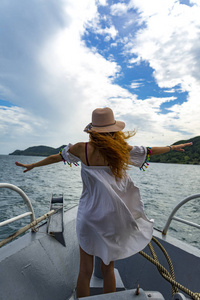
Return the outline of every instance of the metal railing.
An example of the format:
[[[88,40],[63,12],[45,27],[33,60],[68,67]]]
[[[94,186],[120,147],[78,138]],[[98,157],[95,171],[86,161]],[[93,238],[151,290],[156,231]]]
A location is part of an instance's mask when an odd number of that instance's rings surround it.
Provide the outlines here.
[[[17,216],[9,219],[2,222],[0,222],[0,227],[1,227],[8,224],[20,219],[21,219],[27,216],[30,216],[31,222],[35,221],[35,216],[33,208],[31,202],[28,197],[21,189],[14,185],[6,183],[0,183],[0,188],[8,188],[17,192],[23,199],[28,208],[29,211],[20,215]]]
[[[174,216],[180,207],[181,207],[186,203],[194,199],[199,198],[200,198],[200,194],[197,194],[190,196],[184,199],[178,203],[171,213],[162,232],[163,235],[166,235],[171,222],[173,220],[189,225],[194,227],[200,229],[200,225],[193,222],[191,222],[187,220],[177,217]]]

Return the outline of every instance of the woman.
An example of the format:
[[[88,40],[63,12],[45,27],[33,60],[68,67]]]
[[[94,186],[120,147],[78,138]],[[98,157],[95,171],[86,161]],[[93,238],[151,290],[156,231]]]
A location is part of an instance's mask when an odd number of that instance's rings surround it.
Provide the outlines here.
[[[134,135],[134,133],[122,133],[126,123],[114,119],[113,111],[109,108],[96,108],[92,114],[92,122],[83,130],[90,134],[90,139],[88,143],[81,142],[74,145],[69,144],[58,154],[50,156],[39,162],[31,164],[26,164],[16,163],[17,166],[25,167],[24,173],[34,168],[62,161],[62,160],[76,164],[81,160],[81,173],[83,184],[83,189],[79,204],[77,219],[77,235],[80,248],[80,265],[79,274],[77,282],[77,297],[82,297],[89,296],[89,289],[90,281],[93,270],[93,255],[97,256],[101,258],[101,267],[104,283],[103,289],[104,293],[113,292],[116,290],[114,271],[114,260],[121,259],[132,255],[143,249],[150,241],[152,237],[153,227],[153,221],[148,220],[145,215],[139,190],[134,184],[127,174],[128,166],[133,165],[142,169],[148,162],[149,155],[160,154],[174,150],[179,151],[184,151],[184,147],[192,145],[191,143],[161,147],[156,147],[148,148],[128,145],[126,139]]]

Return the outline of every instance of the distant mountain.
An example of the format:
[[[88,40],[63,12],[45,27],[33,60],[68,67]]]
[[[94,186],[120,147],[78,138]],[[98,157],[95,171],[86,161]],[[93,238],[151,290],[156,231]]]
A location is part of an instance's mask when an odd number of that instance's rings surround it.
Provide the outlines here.
[[[58,148],[54,148],[46,146],[36,146],[30,147],[25,150],[16,150],[12,153],[8,154],[11,155],[17,155],[34,156],[48,156],[50,155],[59,153],[60,150],[66,146],[64,145]]]
[[[151,156],[150,160],[151,162],[170,163],[189,164],[193,164],[200,165],[200,136],[199,136],[186,140],[181,140],[173,144],[179,144],[184,143],[193,142],[193,146],[185,148],[185,152],[180,152],[176,151],[168,152],[164,154],[160,155]],[[59,153],[60,149],[64,147],[64,145],[58,148],[54,148],[45,146],[40,146],[30,147],[25,150],[21,151],[22,150],[17,150],[12,153],[9,154],[12,155],[16,155],[37,156],[48,156],[50,155]]]
[[[187,140],[181,140],[173,144],[173,145],[191,142],[193,142],[193,145],[190,147],[185,148],[185,150],[184,152],[174,151],[168,152],[164,154],[160,155],[151,156],[150,159],[151,162],[170,163],[189,164],[193,164],[200,165],[200,136],[198,136]]]

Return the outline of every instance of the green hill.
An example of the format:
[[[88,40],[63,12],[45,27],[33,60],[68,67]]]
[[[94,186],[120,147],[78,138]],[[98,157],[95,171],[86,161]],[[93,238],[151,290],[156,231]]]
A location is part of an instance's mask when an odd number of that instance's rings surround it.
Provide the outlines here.
[[[160,155],[151,156],[150,160],[151,162],[170,163],[189,164],[194,164],[199,165],[200,163],[200,136],[198,136],[187,140],[181,140],[173,144],[173,145],[191,142],[193,142],[193,146],[185,148],[185,152],[180,152],[176,151],[168,152],[164,154]]]
[[[58,148],[54,148],[46,146],[36,146],[30,147],[25,150],[16,150],[12,153],[8,154],[11,155],[17,155],[34,156],[48,156],[50,155],[59,153],[60,149],[66,146],[64,146],[64,145]]]

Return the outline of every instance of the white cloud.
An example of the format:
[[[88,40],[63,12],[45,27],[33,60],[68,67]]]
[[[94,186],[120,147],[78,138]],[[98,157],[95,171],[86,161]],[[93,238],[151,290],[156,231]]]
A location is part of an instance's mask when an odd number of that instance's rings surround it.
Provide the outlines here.
[[[172,93],[176,92],[176,89],[167,89],[169,90],[165,90],[162,92],[168,93]]]
[[[190,0],[190,3],[195,5],[196,6],[200,7],[198,6],[200,6],[200,2],[197,0]]]
[[[41,118],[36,118],[35,116],[30,114],[29,112],[22,108],[13,106],[13,107],[0,106],[0,125],[1,133],[3,133],[3,135],[8,135],[11,137],[15,137],[16,135],[21,136],[25,134],[29,134],[33,135],[36,134],[36,126],[39,130],[42,126],[44,130],[47,130],[47,123],[46,126],[44,122]]]
[[[111,17],[107,15],[100,16],[97,7],[95,0],[62,0],[37,1],[33,0],[28,3],[24,0],[15,4],[10,1],[0,3],[0,26],[0,40],[4,46],[0,53],[0,87],[1,97],[14,103],[14,108],[0,107],[1,141],[4,149],[1,145],[1,152],[12,151],[16,148],[25,148],[31,145],[44,144],[57,147],[64,143],[87,139],[82,130],[90,121],[92,110],[97,107],[108,106],[112,107],[118,119],[123,119],[127,124],[127,129],[138,128],[138,135],[134,138],[139,142],[143,139],[146,144],[167,144],[186,136],[178,131],[179,129],[197,134],[199,128],[197,114],[198,108],[194,109],[198,94],[199,45],[197,40],[198,34],[197,28],[199,11],[190,11],[194,16],[194,23],[185,8],[181,7],[174,1],[167,1],[164,5],[157,1],[150,5],[148,1],[130,1],[127,7],[127,11],[133,7],[137,7],[140,13],[136,19],[138,23],[146,21],[146,28],[140,29],[132,41],[129,32],[123,37],[112,23]],[[82,39],[83,34],[87,34],[87,29],[92,30],[94,34],[100,34],[105,38],[116,47],[121,43],[126,43],[126,50],[130,55],[134,54],[134,59],[130,59],[130,63],[140,63],[140,59],[148,61],[154,70],[154,75],[160,87],[173,88],[175,84],[180,84],[183,91],[189,91],[188,101],[182,105],[174,105],[166,115],[161,115],[161,105],[168,101],[174,101],[173,97],[150,98],[145,100],[141,100],[127,90],[114,83],[114,79],[121,75],[122,69],[110,52],[107,59],[98,53],[98,46],[88,48]],[[120,15],[120,8],[126,13],[125,5],[112,6],[113,13]],[[138,80],[132,83],[132,88],[136,88],[141,82]],[[101,0],[98,5],[106,6],[108,2]],[[163,140],[154,138],[158,135],[163,136]],[[106,26],[102,26],[101,20],[104,19]],[[193,116],[192,123],[189,119]],[[5,33],[2,28],[6,28]]]
[[[127,5],[124,3],[117,3],[112,5],[110,11],[111,9],[111,14],[115,16],[119,16],[126,13],[128,9]]]
[[[151,67],[155,70],[154,75],[158,83],[162,87],[172,87],[178,84],[187,85],[188,80],[191,81],[194,74],[200,79],[197,70],[199,66],[199,61],[197,64],[197,52],[199,53],[200,46],[199,39],[199,32],[200,20],[199,18],[200,8],[186,6],[178,4],[177,1],[166,1],[164,5],[162,1],[155,0],[149,5],[145,6],[147,1],[140,2],[138,1],[132,1],[132,3],[136,3],[140,10],[142,16],[146,22],[146,28],[139,30],[135,39],[126,46],[129,50],[129,52],[136,54],[141,59],[149,61]]]
[[[34,132],[38,132],[38,136],[33,139],[36,144],[44,138],[44,143],[57,147],[63,143],[78,141],[76,140],[80,137],[86,139],[86,135],[81,133],[87,122],[90,122],[91,112],[97,106],[102,106],[109,105],[108,99],[112,96],[121,97],[129,93],[117,85],[113,85],[113,80],[117,75],[120,69],[116,62],[112,62],[104,58],[93,49],[89,50],[81,40],[81,36],[89,22],[98,18],[97,9],[93,1],[74,1],[68,4],[64,7],[59,7],[66,12],[66,23],[62,26],[56,26],[50,35],[44,36],[40,46],[32,52],[31,56],[25,60],[25,54],[28,50],[25,37],[23,47],[20,48],[23,58],[20,62],[20,68],[19,67],[19,62],[13,59],[10,63],[10,72],[12,75],[9,80],[12,82],[13,97],[9,100],[25,108],[23,112],[19,108],[16,112],[20,115],[16,121],[19,125],[15,130],[15,134],[20,127],[25,141],[29,142],[28,136]],[[114,38],[116,32],[113,26],[105,29],[101,34],[107,34]],[[34,116],[36,121],[39,117],[46,127],[44,132],[38,129],[37,123],[33,122]],[[35,23],[40,22],[40,15],[30,20]],[[12,127],[12,121],[6,125],[6,130]],[[7,109],[7,116],[14,112],[12,109]],[[14,49],[19,46],[16,39]],[[6,76],[4,84],[8,83]],[[21,73],[16,72],[18,67]],[[26,37],[29,42],[30,35]],[[27,114],[28,118],[23,118]]]
[[[97,34],[106,35],[107,38],[108,36],[107,40],[109,37],[109,41],[111,37],[113,40],[114,40],[117,35],[118,32],[113,25],[111,27],[101,28],[97,29],[96,32]]]
[[[136,89],[141,86],[141,83],[133,82],[132,82],[130,86],[130,88],[135,89]]]
[[[189,134],[187,136],[185,133],[186,128],[181,126],[180,125],[177,119],[179,112],[178,110],[164,115],[160,113],[161,111],[160,107],[163,103],[175,100],[175,97],[170,97],[158,98],[152,97],[148,99],[144,100],[140,100],[130,95],[123,99],[117,98],[111,98],[110,101],[111,105],[116,113],[118,119],[123,119],[126,123],[126,128],[124,129],[130,130],[137,129],[137,134],[133,138],[132,143],[142,145],[156,146],[159,145],[166,145],[174,142],[178,140],[185,139],[191,137]]]
[[[140,64],[141,60],[141,57],[137,56],[139,57],[129,59],[129,64],[131,65],[134,64],[138,64],[136,65]]]
[[[168,1],[164,1],[155,0],[150,2],[146,1],[133,0],[129,2],[129,7],[137,8],[140,13],[141,22],[145,22],[145,26],[137,32],[136,36],[125,45],[128,54],[134,54],[134,58],[130,59],[130,63],[137,63],[141,61],[145,61],[149,62],[150,67],[154,70],[153,74],[159,87],[171,89],[179,85],[182,92],[188,92],[187,102],[181,105],[177,105],[170,107],[170,111],[172,110],[177,117],[173,119],[171,114],[167,114],[166,118],[171,119],[171,124],[176,128],[180,128],[181,130],[190,132],[193,134],[199,134],[200,124],[197,120],[200,112],[200,107],[198,104],[198,93],[200,82],[199,68],[200,66],[200,59],[198,53],[200,53],[200,35],[199,31],[200,21],[200,5],[194,6],[181,5],[178,1],[172,0]]]
[[[99,5],[104,6],[108,5],[107,0],[98,0],[97,2]]]
[[[1,135],[0,144],[0,153],[6,153],[9,149],[9,153],[20,147],[27,146],[27,142],[30,145],[34,145],[34,142],[42,143],[42,138],[43,140],[48,130],[48,124],[42,119],[32,114],[28,111],[22,108],[14,106],[12,107],[0,106],[0,131]]]
[[[133,89],[136,89],[142,86],[143,86],[143,82],[142,81],[144,80],[135,80],[131,83],[130,87]]]
[[[163,15],[170,12],[174,5],[174,4],[178,2],[177,0],[170,0],[166,1],[154,0],[150,1],[146,0],[141,1],[139,0],[130,0],[130,1],[128,4],[128,9],[132,9],[133,8],[137,9],[140,15],[140,17],[144,20],[142,21],[147,20],[151,17],[158,15],[162,16]]]

